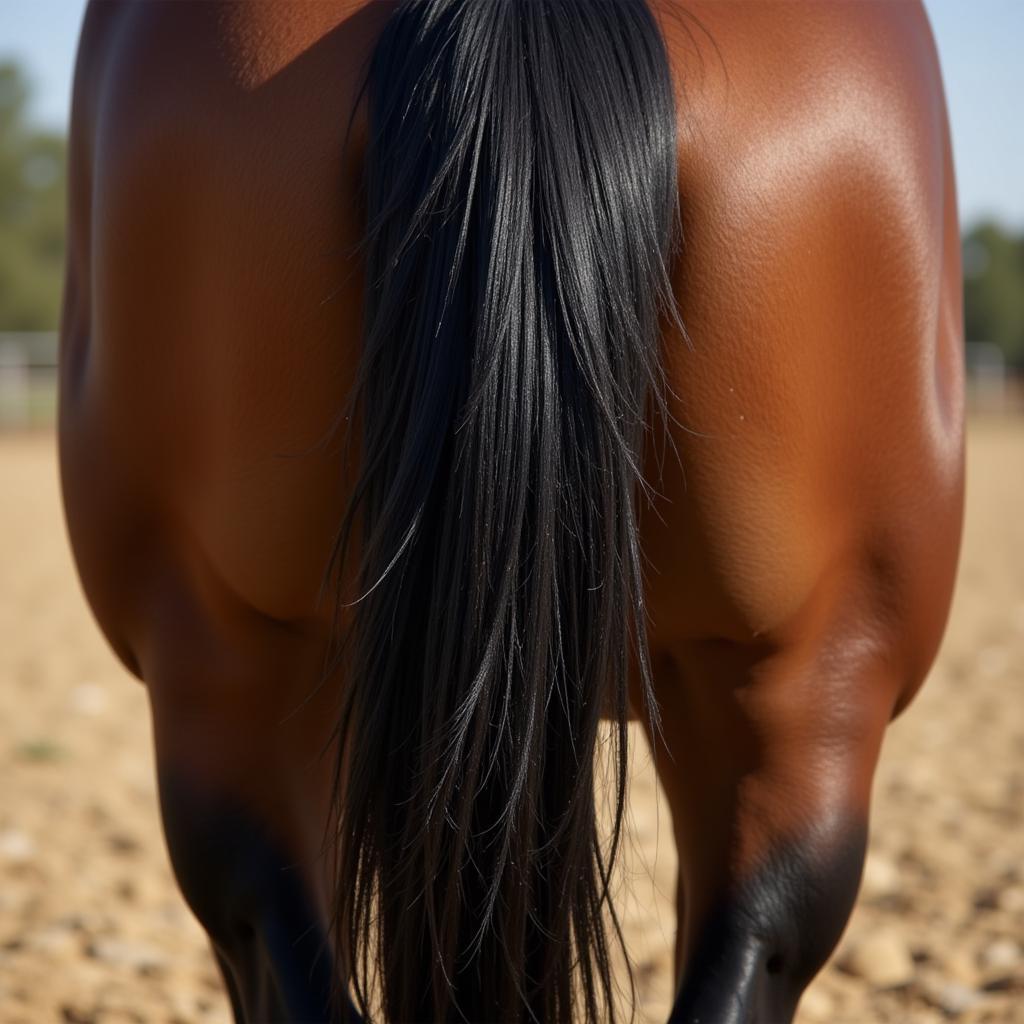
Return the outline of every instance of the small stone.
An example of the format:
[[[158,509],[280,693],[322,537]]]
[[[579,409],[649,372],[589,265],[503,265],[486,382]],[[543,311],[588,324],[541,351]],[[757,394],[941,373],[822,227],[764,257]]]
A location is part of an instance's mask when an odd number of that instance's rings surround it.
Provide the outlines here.
[[[841,966],[850,973],[862,978],[877,988],[891,988],[906,985],[913,979],[915,970],[910,951],[902,936],[894,931],[881,930],[856,942],[840,960]]]
[[[993,942],[982,951],[980,958],[980,963],[985,970],[998,971],[1007,970],[1017,965],[1021,959],[1021,947],[1013,939],[1003,938]]]
[[[99,715],[106,709],[108,702],[108,695],[105,689],[93,683],[82,683],[74,688],[69,695],[69,703],[73,711],[81,715],[91,717]]]
[[[938,984],[924,986],[924,995],[934,1006],[950,1016],[955,1017],[971,1009],[983,1001],[984,996],[968,986],[955,982],[947,982]]]
[[[1024,912],[1024,887],[1020,886],[1012,886],[1003,890],[998,896],[998,908],[1008,913],[1019,913]]]
[[[68,957],[77,953],[78,944],[75,934],[70,930],[57,924],[40,929],[31,933],[26,937],[25,945],[28,949],[55,957],[60,956]]]
[[[148,973],[163,968],[167,962],[162,953],[143,944],[119,939],[99,939],[89,945],[86,952],[90,957],[119,966],[127,967],[143,973]]]
[[[865,863],[862,880],[863,893],[867,898],[888,896],[899,890],[901,878],[899,869],[893,862],[881,855],[869,852]]]
[[[0,831],[0,858],[15,863],[22,863],[32,860],[35,856],[37,847],[34,840],[26,833],[20,830],[11,828]]]

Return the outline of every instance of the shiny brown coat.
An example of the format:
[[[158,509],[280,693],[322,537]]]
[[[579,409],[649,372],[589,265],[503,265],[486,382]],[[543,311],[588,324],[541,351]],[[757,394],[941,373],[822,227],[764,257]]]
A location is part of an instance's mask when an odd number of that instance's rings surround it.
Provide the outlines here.
[[[959,545],[963,482],[962,325],[958,231],[948,129],[935,48],[919,3],[657,2],[678,88],[679,180],[685,242],[674,285],[691,341],[664,338],[680,464],[668,459],[656,513],[643,517],[656,690],[671,758],[658,757],[680,853],[678,973],[687,978],[728,895],[761,878],[780,850],[827,852],[866,825],[871,781],[886,723],[914,697],[936,653],[949,606]],[[75,81],[71,149],[71,234],[61,351],[60,449],[67,522],[84,589],[113,650],[150,691],[160,778],[184,779],[189,791],[229,795],[299,865],[314,917],[324,924],[331,882],[317,868],[329,792],[330,693],[304,703],[319,666],[332,611],[317,600],[321,573],[350,485],[331,446],[318,447],[352,381],[360,334],[360,268],[345,253],[359,238],[360,120],[347,161],[341,143],[359,72],[391,4],[361,0],[261,4],[93,3],[86,14]],[[259,886],[237,895],[230,862],[210,889],[184,866],[197,826],[165,793],[165,825],[186,896],[217,941],[224,908],[259,921]],[[272,956],[258,946],[246,959],[217,942],[237,1010],[252,1013]],[[820,964],[846,920],[848,901],[835,910],[811,959]]]

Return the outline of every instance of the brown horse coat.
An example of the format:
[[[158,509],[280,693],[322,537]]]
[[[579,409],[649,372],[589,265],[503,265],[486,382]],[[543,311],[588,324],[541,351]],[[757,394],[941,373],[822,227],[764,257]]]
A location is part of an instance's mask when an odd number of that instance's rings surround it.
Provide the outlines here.
[[[856,888],[874,768],[886,723],[912,699],[931,665],[947,616],[959,544],[963,480],[962,354],[959,243],[948,129],[935,48],[919,4],[656,3],[678,86],[680,191],[685,242],[674,285],[692,345],[674,334],[663,339],[680,464],[668,459],[656,512],[643,518],[655,685],[671,757],[658,760],[680,851],[678,970],[683,979],[733,941],[732,905],[767,891],[778,860],[818,875],[836,905],[779,906],[792,932],[815,920],[797,979],[819,967],[844,925]],[[317,597],[322,570],[352,483],[324,438],[352,381],[360,336],[361,268],[346,255],[361,233],[357,199],[362,121],[346,162],[341,146],[359,72],[391,5],[360,0],[260,4],[92,3],[85,18],[75,82],[71,148],[71,234],[61,353],[60,450],[68,526],[85,592],[114,651],[149,688],[168,840],[185,893],[216,942],[239,1015],[265,1016],[305,1005],[285,991],[304,968],[269,937],[289,912],[325,930],[330,882],[317,868],[329,792],[330,691],[309,700],[332,613]],[[295,887],[284,894],[265,874],[280,860],[302,866]],[[761,994],[753,1019],[793,999]],[[242,807],[235,844],[222,842],[225,820]],[[676,1008],[681,1020],[701,1003],[699,993]]]

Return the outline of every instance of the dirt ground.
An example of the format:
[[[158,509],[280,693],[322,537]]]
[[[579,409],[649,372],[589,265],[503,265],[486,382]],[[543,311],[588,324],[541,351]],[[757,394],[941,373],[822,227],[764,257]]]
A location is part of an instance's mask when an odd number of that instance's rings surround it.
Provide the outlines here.
[[[0,436],[0,1022],[206,1024],[229,1021],[227,1004],[201,932],[175,889],[159,830],[145,692],[119,668],[93,625],[72,570],[60,510],[52,436]],[[921,696],[889,732],[876,784],[870,853],[857,909],[836,954],[804,997],[800,1022],[1024,1022],[1024,419],[971,423],[968,514],[959,588],[943,652]],[[637,966],[642,1020],[664,1020],[670,1001],[673,855],[668,818],[650,773],[638,762],[631,801],[638,855],[627,868],[633,897],[626,901],[626,934]]]

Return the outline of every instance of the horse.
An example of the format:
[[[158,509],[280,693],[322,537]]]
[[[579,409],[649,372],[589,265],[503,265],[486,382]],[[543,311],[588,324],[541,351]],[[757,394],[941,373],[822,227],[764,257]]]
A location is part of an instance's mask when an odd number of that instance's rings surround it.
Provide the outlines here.
[[[163,829],[179,886],[210,938],[237,1021],[617,1020],[611,946],[621,941],[609,887],[623,826],[628,721],[640,721],[669,803],[679,862],[673,1021],[775,1024],[792,1018],[802,991],[835,947],[856,898],[867,836],[872,777],[886,727],[922,686],[944,631],[958,562],[964,471],[960,256],[949,132],[936,50],[920,3],[714,3],[707,0],[261,0],[259,4],[93,2],[81,27],[70,132],[70,227],[60,349],[59,449],[66,524],[84,593],[114,653],[149,693]],[[614,807],[610,834],[596,825],[599,793]]]

